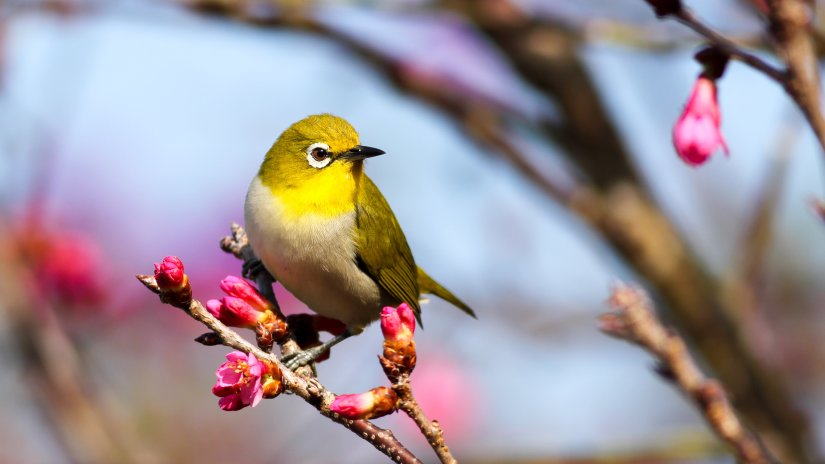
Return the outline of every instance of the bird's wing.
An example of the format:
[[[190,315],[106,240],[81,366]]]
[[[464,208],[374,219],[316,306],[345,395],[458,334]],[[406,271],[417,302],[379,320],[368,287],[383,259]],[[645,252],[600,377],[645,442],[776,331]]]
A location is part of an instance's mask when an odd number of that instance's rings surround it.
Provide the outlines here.
[[[365,174],[362,178],[357,204],[356,233],[357,261],[362,270],[369,275],[385,290],[399,301],[408,303],[413,309],[417,317],[420,317],[419,290],[417,278],[417,269],[409,246],[399,224],[386,200],[372,181]]]

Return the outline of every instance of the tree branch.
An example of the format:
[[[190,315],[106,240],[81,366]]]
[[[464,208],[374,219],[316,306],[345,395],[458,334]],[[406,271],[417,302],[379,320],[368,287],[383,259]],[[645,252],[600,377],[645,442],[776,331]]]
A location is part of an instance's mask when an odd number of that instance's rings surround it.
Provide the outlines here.
[[[825,155],[825,122],[820,105],[820,79],[815,47],[811,37],[809,17],[812,13],[802,0],[767,0],[772,34],[777,43],[778,52],[787,65],[787,78],[784,88],[799,107],[812,128]]]
[[[740,61],[763,73],[780,84],[784,86],[787,78],[786,72],[770,64],[758,57],[742,49],[735,43],[716,31],[706,25],[697,18],[690,9],[684,7],[673,15],[677,20],[707,39],[719,49],[727,54],[731,57]]]
[[[303,377],[286,368],[274,354],[261,350],[230,329],[209,313],[200,301],[192,299],[187,307],[183,309],[186,314],[203,324],[218,336],[221,344],[245,353],[251,353],[260,360],[265,360],[275,365],[280,369],[284,388],[300,397],[317,409],[321,414],[342,425],[372,445],[395,462],[412,464],[421,462],[396,439],[390,430],[380,428],[366,420],[354,420],[346,419],[331,411],[329,407],[336,396],[313,378]],[[159,294],[160,291],[153,276],[138,276],[138,278],[149,290]],[[243,230],[239,227],[233,227],[233,234],[243,234]]]
[[[456,460],[452,455],[444,439],[442,428],[438,422],[429,420],[414,397],[410,382],[409,374],[401,375],[399,382],[395,382],[392,387],[398,397],[398,407],[413,420],[428,442],[437,455],[442,464],[457,464]]]
[[[721,384],[715,380],[706,378],[691,357],[684,341],[675,333],[665,328],[656,317],[648,297],[640,288],[623,285],[619,285],[614,291],[609,302],[617,311],[601,316],[601,330],[609,335],[629,341],[642,347],[656,358],[659,364],[657,370],[663,377],[676,385],[697,407],[712,430],[734,450],[739,460],[746,463],[761,464],[769,464],[778,462],[764,446],[756,435],[746,429],[728,400],[728,396]]]

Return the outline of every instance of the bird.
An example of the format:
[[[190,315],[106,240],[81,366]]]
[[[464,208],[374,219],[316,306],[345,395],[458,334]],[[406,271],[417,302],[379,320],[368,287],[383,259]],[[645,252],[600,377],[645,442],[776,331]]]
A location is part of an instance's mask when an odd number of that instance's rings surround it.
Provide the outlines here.
[[[342,322],[347,329],[320,345],[283,358],[286,367],[293,369],[309,364],[331,347],[349,337],[361,333],[367,325],[380,318],[381,308],[407,303],[421,323],[421,294],[434,294],[475,318],[475,311],[417,266],[405,236],[389,204],[376,185],[364,172],[364,160],[386,153],[380,149],[361,145],[357,131],[343,118],[326,113],[308,116],[285,129],[267,152],[257,173],[251,182],[245,199],[244,214],[245,227],[250,246],[262,266],[286,289],[316,313]]]

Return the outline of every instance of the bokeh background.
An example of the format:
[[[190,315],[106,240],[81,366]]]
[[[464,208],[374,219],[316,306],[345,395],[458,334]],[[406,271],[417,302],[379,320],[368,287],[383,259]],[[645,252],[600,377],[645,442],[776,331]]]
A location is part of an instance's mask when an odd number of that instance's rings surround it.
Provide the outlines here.
[[[727,383],[749,423],[796,461],[816,462],[825,434],[823,282],[825,230],[809,201],[822,195],[822,153],[795,107],[774,82],[735,62],[720,83],[723,130],[731,150],[696,170],[679,161],[669,134],[700,68],[691,58],[702,42],[679,24],[658,21],[644,2],[636,0],[323,1],[7,0],[0,4],[0,355],[0,461],[9,463],[142,462],[383,463],[383,456],[294,397],[282,397],[239,412],[221,412],[210,389],[227,349],[194,344],[204,328],[144,290],[134,278],[170,253],[182,257],[198,299],[219,297],[218,280],[240,272],[240,262],[220,251],[218,241],[242,215],[243,196],[265,152],[285,127],[310,113],[329,112],[345,117],[359,130],[362,143],[384,149],[389,155],[368,161],[367,170],[393,206],[419,264],[474,307],[480,319],[471,320],[439,300],[426,304],[414,384],[426,412],[443,424],[448,442],[462,462],[734,462],[688,402],[652,371],[652,360],[638,348],[600,334],[596,320],[616,280],[640,282],[655,295],[664,317],[681,329],[709,370]],[[376,327],[334,349],[332,359],[319,365],[320,380],[336,393],[358,392],[386,382],[374,356],[380,352],[380,331]],[[763,37],[763,21],[751,2],[697,0],[686,2],[706,21],[776,63]],[[378,419],[428,463],[436,459],[405,416]],[[732,364],[720,354],[727,343],[747,351],[749,358]],[[280,289],[281,304],[288,312],[307,309]],[[759,373],[742,378],[740,363]],[[580,205],[596,197],[597,212]]]

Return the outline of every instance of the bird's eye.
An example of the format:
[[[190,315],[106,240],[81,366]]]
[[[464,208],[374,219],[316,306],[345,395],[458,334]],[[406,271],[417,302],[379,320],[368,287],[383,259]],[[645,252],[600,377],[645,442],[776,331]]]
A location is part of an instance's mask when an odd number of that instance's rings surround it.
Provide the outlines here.
[[[329,155],[328,151],[320,147],[317,147],[313,149],[311,153],[313,158],[318,162],[322,161],[329,156]]]
[[[318,142],[310,145],[306,150],[307,156],[307,160],[310,166],[319,169],[327,166],[332,160],[331,154],[329,151],[329,146],[324,143]]]

